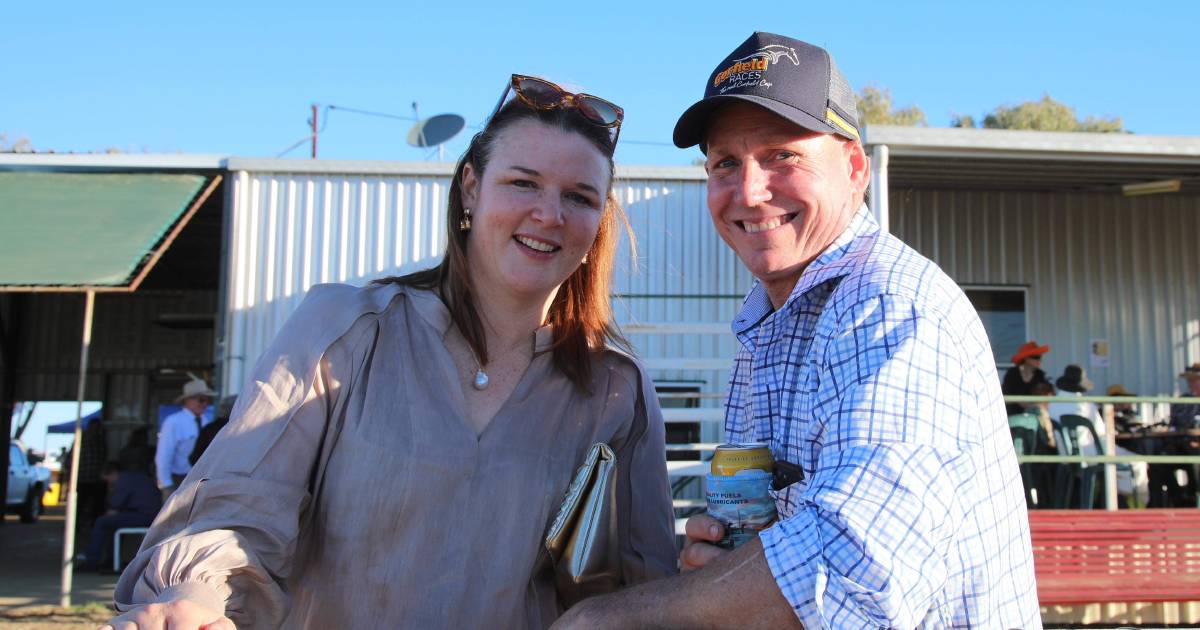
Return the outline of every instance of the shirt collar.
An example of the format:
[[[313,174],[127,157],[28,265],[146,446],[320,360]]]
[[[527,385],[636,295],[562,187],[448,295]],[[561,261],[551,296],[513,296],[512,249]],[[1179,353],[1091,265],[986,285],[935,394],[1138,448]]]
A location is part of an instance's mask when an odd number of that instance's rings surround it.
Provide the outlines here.
[[[799,298],[815,287],[835,278],[848,274],[865,254],[865,248],[859,246],[861,238],[878,233],[880,228],[864,203],[856,212],[845,229],[803,272],[781,310],[785,310]],[[775,310],[761,282],[756,282],[731,326],[735,335],[741,335],[760,323]]]
[[[409,288],[408,293],[412,305],[422,319],[444,337],[453,325],[453,320],[447,307],[436,293],[430,290]],[[554,342],[553,328],[549,325],[545,325],[535,330],[535,354],[550,350]]]

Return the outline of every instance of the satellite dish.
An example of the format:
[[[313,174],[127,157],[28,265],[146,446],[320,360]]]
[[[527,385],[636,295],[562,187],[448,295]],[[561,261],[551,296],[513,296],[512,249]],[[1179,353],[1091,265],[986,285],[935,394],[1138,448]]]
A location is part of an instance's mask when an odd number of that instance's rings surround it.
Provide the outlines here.
[[[407,143],[414,147],[432,147],[437,146],[449,140],[459,133],[465,126],[465,120],[462,116],[455,114],[440,114],[417,122],[410,130],[407,136]]]

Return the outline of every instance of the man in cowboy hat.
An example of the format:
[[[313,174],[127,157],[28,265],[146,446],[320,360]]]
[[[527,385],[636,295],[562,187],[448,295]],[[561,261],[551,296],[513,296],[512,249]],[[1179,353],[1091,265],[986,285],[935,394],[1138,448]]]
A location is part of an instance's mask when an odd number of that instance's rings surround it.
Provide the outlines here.
[[[1180,404],[1172,405],[1170,420],[1171,427],[1176,430],[1200,429],[1200,402],[1191,404]],[[1182,395],[1186,397],[1200,397],[1200,363],[1194,363],[1179,374],[1179,378],[1185,381],[1188,391]]]
[[[852,90],[826,50],[788,37],[756,32],[719,63],[705,82],[704,97],[680,116],[673,137],[680,148],[698,145],[706,156],[708,210],[717,232],[757,280],[731,327],[741,345],[732,367],[724,426],[727,441],[767,443],[777,462],[772,494],[780,519],[757,537],[731,551],[716,546],[724,527],[701,514],[687,521],[688,544],[680,556],[685,575],[653,581],[578,603],[559,622],[564,628],[683,627],[784,628],[934,627],[1041,628],[1026,507],[991,348],[978,315],[960,288],[939,268],[880,227],[864,202],[870,174]]]
[[[166,417],[161,424],[155,457],[157,485],[162,492],[164,501],[177,488],[192,467],[189,458],[201,428],[208,422],[204,414],[216,395],[204,380],[194,377],[183,386],[181,395],[175,399],[175,403],[181,405],[182,409]]]

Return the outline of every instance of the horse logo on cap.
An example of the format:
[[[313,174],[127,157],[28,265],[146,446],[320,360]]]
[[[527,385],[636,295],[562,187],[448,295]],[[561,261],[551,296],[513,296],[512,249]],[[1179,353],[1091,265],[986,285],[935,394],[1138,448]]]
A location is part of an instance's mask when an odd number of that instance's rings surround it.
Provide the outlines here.
[[[750,55],[734,61],[735,63],[742,62],[755,58],[760,58],[765,57],[770,64],[775,64],[779,62],[780,58],[786,57],[795,65],[799,65],[798,55],[793,48],[777,44],[772,44],[763,47]]]

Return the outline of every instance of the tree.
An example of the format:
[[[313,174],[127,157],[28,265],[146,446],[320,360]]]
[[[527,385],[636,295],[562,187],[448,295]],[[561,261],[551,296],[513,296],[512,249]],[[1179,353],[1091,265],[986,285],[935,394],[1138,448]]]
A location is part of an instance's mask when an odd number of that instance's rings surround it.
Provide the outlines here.
[[[1039,101],[1029,101],[1013,106],[999,106],[986,115],[982,122],[982,127],[993,129],[1012,129],[1050,131],[1091,132],[1117,133],[1125,131],[1120,117],[1100,118],[1089,116],[1081,120],[1077,116],[1075,109],[1052,98],[1048,93]],[[974,127],[974,120],[969,116],[959,116],[952,120],[951,125],[958,127]]]
[[[34,152],[31,142],[25,137],[21,137],[10,143],[7,134],[0,133],[0,153],[29,153]]]
[[[881,89],[871,84],[862,89],[856,97],[860,124],[881,124],[905,126],[927,126],[926,116],[920,108],[914,105],[898,110],[893,110],[892,97],[890,90],[885,88]]]

